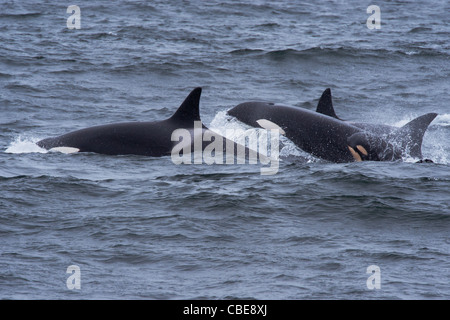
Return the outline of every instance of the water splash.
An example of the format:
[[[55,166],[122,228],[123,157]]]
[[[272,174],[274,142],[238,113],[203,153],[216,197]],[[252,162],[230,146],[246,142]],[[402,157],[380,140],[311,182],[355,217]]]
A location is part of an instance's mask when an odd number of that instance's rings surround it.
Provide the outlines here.
[[[436,126],[449,127],[450,125],[450,114],[440,114],[434,119],[430,125],[431,126]],[[398,127],[402,127],[403,126],[409,122],[415,119],[417,116],[412,116],[411,114],[411,116],[393,123],[392,126]]]
[[[436,163],[442,164],[446,164],[446,165],[450,163],[450,147],[449,143],[450,139],[450,114],[442,114],[437,116],[435,120],[431,123],[424,137],[422,148],[424,158],[429,158]]]
[[[5,153],[17,154],[30,153],[46,153],[49,151],[40,147],[35,143],[40,140],[39,138],[31,137],[25,137],[19,136],[13,141],[12,141],[5,151]]]
[[[226,111],[219,111],[211,122],[209,126],[211,130],[215,131],[215,128],[224,134],[226,138],[236,142],[240,141],[240,135],[244,130],[248,136],[253,136],[255,137],[260,136],[267,137],[267,131],[264,129],[251,127],[228,115]],[[316,158],[298,148],[293,142],[284,136],[280,134],[280,145],[279,156],[282,158],[294,158],[296,157],[310,161],[316,161]],[[252,132],[249,135],[248,132]]]
[[[446,127],[450,127],[450,114],[441,114],[443,115],[438,115],[434,121],[433,124],[434,125]]]

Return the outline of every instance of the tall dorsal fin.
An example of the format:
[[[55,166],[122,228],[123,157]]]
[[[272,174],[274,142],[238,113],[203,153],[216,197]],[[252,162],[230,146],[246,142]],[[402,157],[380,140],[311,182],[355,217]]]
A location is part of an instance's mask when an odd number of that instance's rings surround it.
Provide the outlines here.
[[[400,128],[395,132],[396,136],[395,138],[400,140],[402,146],[407,148],[410,156],[418,158],[422,158],[422,154],[421,150],[423,139],[425,132],[432,121],[437,117],[438,113],[429,113],[414,119]]]
[[[201,121],[200,117],[199,106],[202,89],[201,87],[198,87],[191,91],[191,92],[170,119],[174,120],[183,121]]]
[[[332,101],[331,90],[330,88],[327,88],[323,93],[320,99],[319,100],[316,111],[317,112],[340,120],[335,113]]]

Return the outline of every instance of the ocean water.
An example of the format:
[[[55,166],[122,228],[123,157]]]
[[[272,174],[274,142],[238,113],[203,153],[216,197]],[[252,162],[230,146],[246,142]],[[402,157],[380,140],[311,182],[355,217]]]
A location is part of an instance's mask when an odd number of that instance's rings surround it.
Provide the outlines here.
[[[68,4],[51,1],[1,1],[0,7],[0,299],[450,299],[450,112],[449,99],[450,59],[449,1],[379,1],[381,29],[369,29],[367,25],[369,1],[128,1],[79,1],[81,29],[68,29]],[[416,163],[416,158],[395,162],[329,163],[304,155],[307,161],[283,160],[276,175],[263,176],[258,165],[175,165],[169,157],[114,156],[45,152],[34,144],[37,140],[94,125],[125,121],[150,121],[168,119],[189,92],[196,86],[202,86],[201,113],[204,123],[217,128],[246,127],[227,116],[225,111],[244,101],[265,100],[314,110],[324,88],[332,89],[336,112],[342,119],[399,126],[427,112],[439,113],[424,135],[423,155],[435,163]],[[285,140],[286,155],[301,152]],[[379,272],[367,273],[370,266],[379,266]],[[78,272],[68,273],[68,266],[78,266]],[[68,283],[81,285],[71,289]]]

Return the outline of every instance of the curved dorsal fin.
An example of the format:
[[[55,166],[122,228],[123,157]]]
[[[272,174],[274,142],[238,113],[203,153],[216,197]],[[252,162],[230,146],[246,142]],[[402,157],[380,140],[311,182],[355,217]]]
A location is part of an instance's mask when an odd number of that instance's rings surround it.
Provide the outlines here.
[[[327,88],[323,93],[320,99],[319,100],[316,111],[317,112],[340,120],[335,113],[332,101],[331,90],[330,88]]]
[[[402,144],[403,145],[408,147],[410,156],[418,158],[422,158],[422,154],[421,149],[424,134],[431,122],[437,117],[438,113],[429,113],[414,119],[403,126],[396,131],[396,138],[399,139]]]
[[[201,121],[200,117],[199,106],[202,89],[201,87],[198,87],[191,91],[191,92],[170,119],[174,120],[185,121]]]

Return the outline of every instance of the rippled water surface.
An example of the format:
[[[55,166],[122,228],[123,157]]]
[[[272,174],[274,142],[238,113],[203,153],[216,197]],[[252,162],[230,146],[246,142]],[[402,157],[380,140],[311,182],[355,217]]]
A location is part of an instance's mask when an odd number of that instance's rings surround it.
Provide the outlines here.
[[[450,299],[450,111],[449,102],[450,54],[449,1],[382,1],[377,3],[381,11],[381,29],[370,30],[366,24],[370,2],[350,1],[185,1],[77,1],[81,11],[81,29],[67,29],[67,4],[31,0],[0,2],[0,299],[231,299]],[[435,162],[418,164],[412,158],[397,162],[328,163],[305,155],[308,161],[285,160],[276,175],[262,176],[258,165],[174,165],[169,157],[114,156],[44,152],[33,144],[40,139],[95,125],[115,122],[161,120],[170,117],[188,93],[196,86],[202,86],[201,113],[204,123],[217,128],[245,127],[227,116],[225,111],[246,100],[266,100],[314,110],[325,87],[332,90],[336,113],[345,120],[401,126],[424,113],[439,113],[424,135],[423,156]],[[68,290],[66,267],[73,265],[80,267],[81,289]],[[367,288],[368,266],[380,267],[381,289]],[[285,141],[287,153],[296,147]]]

